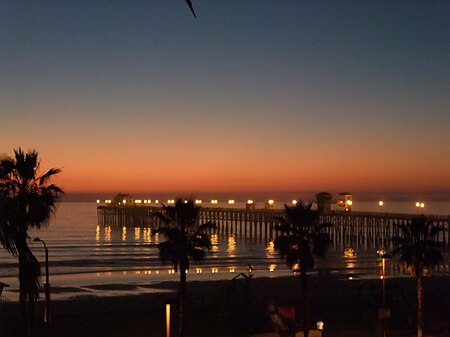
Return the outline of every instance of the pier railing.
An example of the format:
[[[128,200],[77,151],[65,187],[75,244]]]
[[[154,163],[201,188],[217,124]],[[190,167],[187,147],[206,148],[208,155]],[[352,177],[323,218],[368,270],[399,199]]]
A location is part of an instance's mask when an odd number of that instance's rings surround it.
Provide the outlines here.
[[[398,236],[402,234],[396,224],[406,224],[418,215],[410,214],[378,213],[367,212],[351,212],[332,212],[320,215],[320,221],[334,225],[326,230],[334,243],[347,244],[355,244],[367,246],[374,244],[388,246],[391,242],[393,236]],[[213,208],[205,207],[200,209],[200,223],[211,221],[217,225],[214,233],[234,235],[241,237],[258,238],[266,240],[270,240],[276,237],[275,227],[277,223],[275,216],[283,216],[284,212],[282,209],[248,209],[226,208]],[[155,228],[161,225],[159,218],[155,216],[155,212],[160,212],[163,208],[152,206],[98,206],[98,221],[100,225],[120,228],[124,227],[146,227]],[[450,216],[438,216],[430,215],[429,218],[445,229],[437,235],[436,240],[447,246],[449,245],[449,232]]]

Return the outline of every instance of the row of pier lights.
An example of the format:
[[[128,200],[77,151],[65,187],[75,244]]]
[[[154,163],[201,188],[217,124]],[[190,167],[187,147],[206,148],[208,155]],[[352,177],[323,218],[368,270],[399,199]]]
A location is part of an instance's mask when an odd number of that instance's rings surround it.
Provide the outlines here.
[[[108,199],[104,200],[104,202],[107,206],[113,203],[117,205],[148,205],[152,204],[159,205],[161,201],[158,199],[153,200],[149,199],[123,199],[120,201]],[[341,208],[346,211],[350,211],[353,205],[353,201],[350,199],[345,200],[339,200],[337,205]],[[268,199],[264,206],[267,209],[274,208],[276,202],[272,199]],[[246,203],[246,209],[254,209],[256,205],[255,200],[249,199]],[[420,201],[416,201],[415,205],[417,209],[421,209],[425,208],[425,203]],[[231,206],[236,204],[236,200],[230,199],[225,202]],[[209,201],[211,205],[218,205],[219,200],[213,199]],[[204,201],[200,199],[196,199],[194,204],[200,205],[204,203]],[[385,202],[382,200],[378,201],[378,206],[381,208],[385,206]],[[166,201],[168,205],[175,204],[175,199],[169,199]],[[292,205],[296,205],[299,201],[294,199],[291,202]],[[96,201],[97,204],[101,204],[102,202],[99,198]]]

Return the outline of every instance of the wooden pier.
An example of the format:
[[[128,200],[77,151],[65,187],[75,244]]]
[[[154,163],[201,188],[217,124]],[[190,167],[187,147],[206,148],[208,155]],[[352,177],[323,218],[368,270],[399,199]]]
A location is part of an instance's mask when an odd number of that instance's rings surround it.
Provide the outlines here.
[[[406,224],[418,215],[410,214],[376,213],[368,212],[331,212],[320,216],[320,221],[332,224],[327,230],[333,243],[345,245],[357,244],[367,246],[377,245],[390,246],[393,236],[402,235],[395,224]],[[283,209],[256,209],[252,210],[231,208],[211,208],[205,207],[200,210],[200,223],[211,221],[217,225],[213,233],[250,238],[258,238],[262,240],[271,240],[276,237],[275,226],[277,222],[274,217],[283,215]],[[132,227],[146,227],[155,228],[160,225],[160,219],[153,214],[161,211],[162,207],[148,206],[98,206],[98,221],[100,226],[109,226],[113,228]],[[446,229],[436,237],[437,241],[449,246],[450,216],[433,216],[428,216],[439,225]]]

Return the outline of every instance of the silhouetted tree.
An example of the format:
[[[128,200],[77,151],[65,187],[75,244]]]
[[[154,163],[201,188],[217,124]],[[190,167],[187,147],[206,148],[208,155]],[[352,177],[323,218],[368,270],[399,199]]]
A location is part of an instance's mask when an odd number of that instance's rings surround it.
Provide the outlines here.
[[[190,265],[189,260],[191,259],[196,262],[203,260],[207,251],[211,251],[211,242],[208,235],[205,233],[206,229],[214,227],[212,223],[199,224],[199,214],[200,206],[198,206],[191,200],[181,199],[177,199],[174,206],[167,206],[163,205],[163,211],[156,214],[165,225],[159,227],[156,231],[162,233],[166,238],[166,240],[158,244],[159,254],[162,261],[171,263],[180,276],[179,297],[179,336],[184,337],[186,333],[186,317],[185,313],[186,305],[186,290],[187,286],[186,273]]]
[[[444,227],[436,225],[432,220],[423,215],[414,218],[409,224],[395,224],[401,230],[402,235],[393,238],[394,248],[392,255],[400,255],[400,259],[411,273],[417,280],[417,337],[423,337],[424,321],[424,304],[423,300],[424,292],[424,271],[434,267],[443,261],[443,245],[437,242],[436,238],[439,233],[445,230]]]
[[[25,153],[20,149],[14,151],[14,158],[6,156],[0,159],[0,241],[4,248],[14,256],[18,256],[19,264],[20,311],[22,336],[28,336],[33,316],[35,302],[39,295],[39,287],[40,267],[38,262],[28,245],[28,228],[39,228],[49,222],[50,216],[54,213],[57,202],[63,192],[58,186],[48,183],[54,175],[60,173],[59,169],[53,168],[41,175],[38,174],[40,162],[36,150]]]
[[[275,248],[285,260],[288,267],[293,268],[300,273],[302,294],[302,322],[304,334],[307,337],[309,333],[309,308],[307,278],[307,272],[313,268],[314,264],[314,255],[318,257],[325,257],[326,252],[330,241],[328,234],[323,232],[324,228],[331,226],[330,224],[319,224],[319,212],[312,209],[312,203],[304,204],[300,202],[293,206],[285,205],[285,213],[283,217],[274,217],[280,223],[276,226],[277,234],[274,243]]]

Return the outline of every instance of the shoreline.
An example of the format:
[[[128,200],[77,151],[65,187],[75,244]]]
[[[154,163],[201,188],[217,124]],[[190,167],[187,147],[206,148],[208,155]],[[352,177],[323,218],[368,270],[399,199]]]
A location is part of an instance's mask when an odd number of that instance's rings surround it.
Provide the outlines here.
[[[167,303],[173,304],[173,329],[176,329],[177,281],[165,281],[153,284],[107,284],[87,285],[82,288],[93,289],[98,293],[93,295],[85,291],[76,291],[72,297],[62,298],[52,297],[52,318],[55,335],[63,337],[91,336],[89,331],[95,325],[95,336],[113,337],[118,336],[140,337],[145,336],[160,336],[164,334],[164,308]],[[278,304],[292,305],[300,312],[299,278],[294,276],[245,278],[241,277],[234,280],[192,281],[188,282],[190,336],[249,336],[254,333],[273,331],[267,316],[267,304],[275,300]],[[327,336],[377,336],[378,323],[376,315],[381,299],[381,279],[356,279],[350,280],[340,275],[327,273],[309,276],[311,322],[324,321]],[[392,317],[387,328],[399,336],[410,333],[414,330],[415,308],[415,281],[412,277],[386,278],[387,299],[392,311]],[[450,304],[450,275],[426,276],[425,285],[425,307],[428,331],[433,332],[433,336],[449,336]],[[3,317],[15,320],[14,313],[18,311],[18,302],[2,302],[0,307]],[[44,302],[42,296],[37,306],[37,316],[42,318]],[[212,335],[209,329],[213,328],[217,330]],[[58,289],[62,292],[75,289]],[[13,330],[10,325],[5,331]],[[136,287],[143,291],[136,292]],[[205,327],[205,320],[210,327]],[[352,335],[346,334],[351,330]]]

